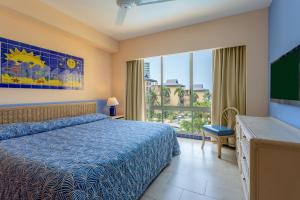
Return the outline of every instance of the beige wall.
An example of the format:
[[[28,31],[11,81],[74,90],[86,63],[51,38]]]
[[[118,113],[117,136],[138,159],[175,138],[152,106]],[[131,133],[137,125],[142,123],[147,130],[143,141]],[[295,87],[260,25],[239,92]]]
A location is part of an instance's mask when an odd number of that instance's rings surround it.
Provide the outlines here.
[[[268,62],[268,10],[264,9],[256,11],[195,25],[141,37],[120,42],[120,52],[113,54],[113,95],[119,99],[121,104],[120,108],[124,108],[126,75],[126,61],[133,59],[196,50],[212,48],[227,47],[241,45],[247,45],[246,53],[247,57],[246,84],[246,88],[247,114],[260,116],[267,115],[268,105],[268,75],[267,70]]]
[[[74,35],[83,39],[88,42],[92,45],[102,49],[109,52],[117,52],[119,48],[119,43],[110,37],[99,32],[93,28],[84,24],[80,22],[75,19],[68,16],[56,9],[50,6],[39,0],[0,0],[0,5],[4,8],[9,8],[18,11],[18,12],[36,19],[42,22]]]
[[[73,90],[64,90],[14,89],[10,89],[0,88],[0,104],[21,103],[48,102],[57,101],[84,100],[88,100],[106,98],[112,94],[111,83],[111,55],[90,45],[88,42],[51,26],[50,26],[6,8],[0,6],[0,36],[42,47],[84,58],[85,65],[84,66],[84,89],[79,91]],[[74,27],[74,31],[76,31],[76,27]]]

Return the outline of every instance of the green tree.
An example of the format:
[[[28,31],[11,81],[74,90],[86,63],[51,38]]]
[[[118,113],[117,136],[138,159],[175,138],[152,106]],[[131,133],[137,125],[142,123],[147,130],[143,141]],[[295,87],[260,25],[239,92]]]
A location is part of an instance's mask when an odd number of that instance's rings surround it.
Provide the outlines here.
[[[163,100],[165,104],[169,104],[170,102],[170,97],[171,91],[169,87],[162,87],[162,91],[161,92],[163,99]]]
[[[210,124],[210,120],[209,122],[210,117],[210,113],[198,112],[194,112],[192,117],[192,121],[190,121],[184,120],[180,122],[180,127],[181,131],[188,133],[192,133],[196,131],[196,132],[200,133],[202,127],[206,124]]]
[[[193,126],[191,121],[184,120],[180,122],[180,128],[183,132],[190,133],[192,132]]]
[[[179,100],[179,106],[183,106],[184,104],[184,96],[185,92],[183,88],[184,87],[180,87],[176,88],[176,89],[174,93],[176,95],[177,93]]]
[[[193,121],[194,131],[198,131],[196,132],[200,133],[202,127],[206,124],[210,124],[210,118],[211,114],[210,113],[202,112],[194,112],[193,115]]]
[[[203,96],[203,100],[202,102],[198,102],[198,101],[193,103],[194,106],[199,107],[211,107],[211,95],[208,90]]]
[[[162,113],[160,112],[156,112],[155,111],[154,116],[156,122],[161,122],[162,120]]]
[[[162,96],[166,97],[170,97],[170,95],[171,91],[169,87],[162,87]]]
[[[193,91],[192,90],[192,94],[191,97],[192,95],[192,100],[193,102],[197,102],[199,97],[197,93]]]
[[[155,113],[154,112],[153,108],[151,107],[158,104],[158,96],[156,92],[151,88],[150,89],[147,95],[148,108],[146,112],[147,112],[147,117],[149,121],[152,121]]]
[[[211,107],[211,102],[209,101],[210,102],[206,101],[201,101],[203,102],[194,102],[193,106],[194,105],[196,107]]]
[[[166,119],[168,118],[169,119],[171,112],[172,111],[163,111],[163,118]]]
[[[198,117],[196,117],[193,119],[193,123],[194,131],[197,131],[199,134],[201,130],[201,128],[204,126],[202,125],[209,124],[208,120],[206,118],[200,117],[202,118]]]
[[[152,105],[157,105],[158,103],[158,96],[154,90],[152,89],[150,89],[148,95],[148,101],[150,104],[150,105],[154,106]]]

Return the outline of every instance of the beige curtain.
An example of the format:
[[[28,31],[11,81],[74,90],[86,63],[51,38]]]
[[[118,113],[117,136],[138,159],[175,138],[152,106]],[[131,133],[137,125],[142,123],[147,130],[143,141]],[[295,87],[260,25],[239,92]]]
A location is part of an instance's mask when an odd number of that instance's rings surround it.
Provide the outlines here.
[[[126,99],[125,114],[125,118],[128,120],[144,120],[144,62],[143,58],[138,60],[127,61],[127,73],[126,94]]]
[[[212,106],[212,124],[219,124],[221,119],[222,112],[225,108],[230,107],[234,107],[238,109],[240,114],[246,114],[246,46],[239,46],[237,47],[225,48],[213,50],[213,83]]]

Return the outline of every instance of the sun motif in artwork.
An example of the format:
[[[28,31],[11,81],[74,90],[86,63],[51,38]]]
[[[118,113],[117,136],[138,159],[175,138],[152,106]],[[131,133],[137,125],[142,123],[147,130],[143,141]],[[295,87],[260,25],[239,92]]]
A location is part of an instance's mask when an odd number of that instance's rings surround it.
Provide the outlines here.
[[[45,65],[45,61],[42,61],[40,57],[40,55],[34,55],[33,52],[27,52],[24,48],[21,52],[19,49],[15,48],[15,50],[10,49],[9,52],[11,52],[6,54],[5,53],[6,57],[5,59],[9,61],[13,61],[17,64],[27,63],[29,64],[29,68],[31,68],[37,65],[44,69]]]
[[[68,59],[67,61],[67,65],[70,69],[74,69],[76,66],[76,61],[73,59]]]

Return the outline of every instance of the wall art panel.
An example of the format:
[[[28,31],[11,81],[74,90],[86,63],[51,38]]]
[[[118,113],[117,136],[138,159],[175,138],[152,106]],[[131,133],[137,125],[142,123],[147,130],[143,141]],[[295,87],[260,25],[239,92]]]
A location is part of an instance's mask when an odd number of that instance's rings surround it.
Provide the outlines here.
[[[11,40],[0,37],[1,62],[0,79],[0,87],[11,88],[23,88],[46,89],[67,89],[76,90],[83,89],[84,73],[84,60],[78,57],[34,46]]]

